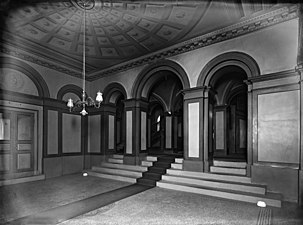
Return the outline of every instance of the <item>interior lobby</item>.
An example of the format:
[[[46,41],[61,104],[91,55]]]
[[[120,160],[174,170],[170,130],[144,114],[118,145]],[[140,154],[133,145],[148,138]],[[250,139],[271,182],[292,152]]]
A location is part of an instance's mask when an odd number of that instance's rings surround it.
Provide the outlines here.
[[[294,225],[303,223],[303,134],[303,5],[300,1],[260,0],[239,0],[235,1],[215,0],[91,0],[3,0],[0,4],[0,177],[0,224],[174,224],[223,224]]]

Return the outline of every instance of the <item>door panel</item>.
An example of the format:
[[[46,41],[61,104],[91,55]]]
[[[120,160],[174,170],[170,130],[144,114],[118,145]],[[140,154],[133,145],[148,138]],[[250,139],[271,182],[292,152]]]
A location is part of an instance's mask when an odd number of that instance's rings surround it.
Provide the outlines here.
[[[32,113],[13,111],[5,110],[5,112],[0,110],[0,173],[10,174],[29,171],[33,171],[34,159],[34,114]]]
[[[16,113],[17,126],[16,145],[16,149],[14,157],[13,157],[16,164],[16,166],[15,170],[19,172],[19,171],[32,170],[33,168],[33,153],[34,145],[33,147],[34,139],[33,141],[34,121],[34,115],[30,113]]]
[[[10,172],[11,168],[11,114],[9,113],[0,112],[0,173],[5,172]]]

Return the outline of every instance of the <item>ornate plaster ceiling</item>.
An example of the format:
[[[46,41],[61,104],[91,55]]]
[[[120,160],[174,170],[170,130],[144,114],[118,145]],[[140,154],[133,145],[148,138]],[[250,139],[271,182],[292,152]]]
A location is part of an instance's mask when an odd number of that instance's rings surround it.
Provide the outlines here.
[[[270,3],[250,0],[234,1],[155,1],[89,0],[86,9],[86,42],[87,70],[88,76],[112,67],[153,53],[185,41],[231,25],[279,8],[284,6],[274,1]],[[83,0],[67,0],[63,1],[38,1],[34,4],[24,0],[20,6],[15,7],[4,15],[5,25],[3,37],[6,44],[17,48],[33,55],[40,59],[49,61],[77,71],[81,70],[83,35],[83,19],[84,15]]]

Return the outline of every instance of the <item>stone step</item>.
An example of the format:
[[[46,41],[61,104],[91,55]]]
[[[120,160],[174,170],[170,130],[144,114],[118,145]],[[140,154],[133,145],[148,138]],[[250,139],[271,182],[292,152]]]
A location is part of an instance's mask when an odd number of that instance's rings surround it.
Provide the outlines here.
[[[213,173],[226,174],[241,175],[245,176],[246,174],[246,169],[241,168],[237,168],[221,167],[211,166],[210,168],[210,172]]]
[[[113,163],[103,163],[102,162],[101,167],[112,168],[124,170],[129,170],[133,171],[144,172],[148,170],[148,168],[146,167],[134,165],[119,164]]]
[[[87,171],[88,175],[98,177],[109,179],[123,181],[131,183],[136,183],[137,179],[138,178],[131,177],[121,176],[112,174],[108,174],[100,173],[92,171]]]
[[[153,161],[147,161],[143,160],[141,163],[142,166],[148,167],[153,166]]]
[[[169,189],[182,191],[187,192],[200,194],[215,197],[239,201],[252,203],[257,204],[258,201],[263,201],[269,206],[277,207],[281,207],[281,201],[280,199],[270,198],[265,195],[253,195],[250,193],[237,193],[219,190],[210,189],[198,187],[189,186],[177,183],[170,183],[163,181],[158,181],[157,184],[158,187]]]
[[[249,184],[251,183],[251,178],[242,176],[230,175],[226,175],[210,173],[196,172],[190,171],[176,170],[172,169],[168,169],[167,171],[167,175],[183,176],[185,177],[202,179],[215,180],[230,182],[246,183]]]
[[[147,156],[146,159],[146,161],[150,161],[153,162],[157,161],[158,157],[154,156]]]
[[[123,164],[123,159],[120,159],[110,158],[109,157],[108,162],[112,163]]]
[[[239,168],[246,168],[247,164],[246,162],[240,162],[230,161],[226,161],[214,160],[213,163],[214,166],[219,167],[224,167]]]
[[[112,158],[119,159],[123,159],[124,157],[124,155],[118,154],[113,154]]]
[[[267,192],[265,186],[260,185],[256,185],[230,182],[222,181],[209,180],[194,178],[185,177],[168,175],[163,175],[162,178],[163,181],[183,184],[187,186],[187,185],[192,186],[198,186],[202,188],[220,189],[225,190],[237,191],[251,193],[263,195]]]
[[[142,172],[128,170],[122,169],[110,168],[98,167],[94,167],[93,166],[92,171],[102,173],[117,175],[131,177],[137,178],[142,177]]]
[[[182,170],[183,168],[183,164],[177,163],[172,163],[171,166],[172,169]]]
[[[183,164],[184,159],[182,158],[175,158],[175,163],[178,163]]]

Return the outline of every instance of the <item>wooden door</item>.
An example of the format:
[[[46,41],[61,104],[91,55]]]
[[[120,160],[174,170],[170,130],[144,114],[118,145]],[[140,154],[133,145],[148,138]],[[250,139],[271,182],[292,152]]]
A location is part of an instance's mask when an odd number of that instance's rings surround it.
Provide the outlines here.
[[[34,148],[35,150],[34,141],[35,140],[34,133],[34,113],[6,110],[4,111],[0,111],[0,155],[1,161],[0,172],[2,176],[7,177],[18,177],[18,174],[25,174],[26,172],[30,172],[34,170]]]

